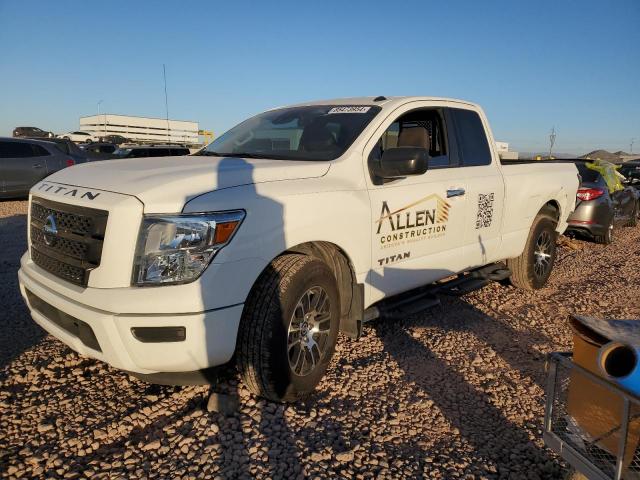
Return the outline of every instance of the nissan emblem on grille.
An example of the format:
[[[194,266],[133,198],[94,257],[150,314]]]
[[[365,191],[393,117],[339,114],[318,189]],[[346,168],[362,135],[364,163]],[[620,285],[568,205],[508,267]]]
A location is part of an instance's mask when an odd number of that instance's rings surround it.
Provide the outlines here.
[[[36,197],[32,197],[30,224],[31,258],[36,265],[52,274],[77,285],[86,286],[88,281],[89,273],[100,265],[102,249],[108,216],[108,211],[61,203]]]
[[[47,246],[51,246],[55,243],[58,232],[57,228],[56,221],[54,214],[50,214],[46,219],[43,227],[44,233],[44,240]]]

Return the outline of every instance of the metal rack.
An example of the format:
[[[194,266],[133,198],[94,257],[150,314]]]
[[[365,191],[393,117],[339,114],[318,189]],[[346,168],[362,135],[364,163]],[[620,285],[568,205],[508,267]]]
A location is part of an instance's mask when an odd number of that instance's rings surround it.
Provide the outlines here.
[[[547,363],[546,400],[544,426],[544,440],[547,446],[559,454],[573,467],[588,478],[601,480],[640,479],[640,449],[638,445],[640,437],[640,398],[573,362],[571,353],[550,353]]]

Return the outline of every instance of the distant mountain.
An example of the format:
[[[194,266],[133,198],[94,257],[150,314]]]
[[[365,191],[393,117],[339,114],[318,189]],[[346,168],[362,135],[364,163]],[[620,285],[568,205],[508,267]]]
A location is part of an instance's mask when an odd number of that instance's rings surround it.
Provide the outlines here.
[[[623,152],[618,152],[612,153],[608,151],[602,149],[598,149],[590,152],[578,158],[597,160],[597,159],[609,161],[613,161],[620,160],[621,154],[628,155]]]
[[[519,159],[535,159],[536,157],[547,158],[548,156],[548,151],[546,152],[519,152]],[[553,152],[553,157],[559,159],[576,158],[580,158],[574,153]]]
[[[631,156],[632,155],[628,153],[623,151],[618,151],[613,153],[615,154],[613,155],[617,155],[619,157],[627,156]]]

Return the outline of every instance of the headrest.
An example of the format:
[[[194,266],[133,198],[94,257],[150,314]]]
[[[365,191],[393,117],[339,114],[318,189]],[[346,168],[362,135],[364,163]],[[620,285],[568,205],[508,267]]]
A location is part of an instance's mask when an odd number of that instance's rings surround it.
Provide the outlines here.
[[[421,126],[414,127],[406,127],[401,129],[398,138],[398,147],[412,147],[423,148],[429,151],[430,145],[429,136],[427,130]]]
[[[325,151],[333,149],[336,145],[336,140],[333,134],[328,130],[327,130],[325,125],[321,123],[313,123],[305,128],[301,137],[299,147],[301,150],[310,151]]]

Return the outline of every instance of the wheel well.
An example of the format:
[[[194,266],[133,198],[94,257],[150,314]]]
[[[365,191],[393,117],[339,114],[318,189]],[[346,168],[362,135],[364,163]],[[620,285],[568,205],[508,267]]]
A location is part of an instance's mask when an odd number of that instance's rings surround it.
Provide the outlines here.
[[[553,217],[556,221],[556,224],[559,223],[560,215],[560,206],[554,199],[548,202],[541,208],[539,213],[546,213]]]
[[[344,251],[339,247],[332,243],[324,241],[310,242],[297,245],[282,253],[299,253],[311,256],[320,260],[330,267],[333,272],[337,282],[338,290],[340,295],[341,313],[341,317],[344,318],[349,315],[354,297],[354,288],[356,284],[356,279],[354,269],[350,260]]]

